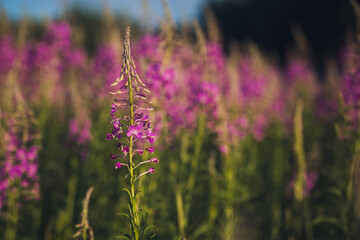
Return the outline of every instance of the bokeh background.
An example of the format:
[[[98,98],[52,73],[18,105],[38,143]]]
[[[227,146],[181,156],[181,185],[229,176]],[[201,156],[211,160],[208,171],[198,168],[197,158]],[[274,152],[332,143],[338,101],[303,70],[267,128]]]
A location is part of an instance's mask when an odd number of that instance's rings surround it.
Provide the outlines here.
[[[84,215],[83,202],[88,188],[94,186],[89,204],[87,220],[94,232],[95,239],[113,239],[129,231],[129,223],[118,213],[127,211],[127,194],[120,190],[129,183],[124,168],[115,169],[111,154],[120,154],[115,141],[106,137],[112,130],[110,113],[114,96],[107,93],[115,88],[110,86],[121,73],[123,44],[126,25],[131,27],[132,54],[140,79],[150,87],[153,110],[150,114],[156,139],[155,153],[137,157],[137,162],[156,156],[161,161],[152,165],[156,171],[141,178],[140,206],[148,212],[148,222],[157,226],[159,232],[153,239],[311,239],[360,239],[360,137],[359,133],[360,93],[359,36],[360,8],[356,0],[302,1],[276,0],[213,0],[111,0],[105,1],[1,0],[0,8],[0,238],[8,240],[21,239],[71,239]]]

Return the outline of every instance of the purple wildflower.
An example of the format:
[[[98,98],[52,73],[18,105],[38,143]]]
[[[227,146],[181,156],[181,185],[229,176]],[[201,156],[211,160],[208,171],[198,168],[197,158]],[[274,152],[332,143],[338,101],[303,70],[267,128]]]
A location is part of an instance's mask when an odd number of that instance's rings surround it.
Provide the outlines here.
[[[121,168],[122,164],[123,163],[117,162],[115,165],[115,169]]]
[[[147,59],[159,60],[160,62],[162,55],[160,54],[159,47],[161,42],[161,38],[159,36],[153,35],[144,35],[135,47],[135,53],[139,53],[136,55],[140,55]]]
[[[146,149],[149,153],[153,153],[154,151],[154,147],[147,147]]]
[[[160,161],[155,157],[149,160],[152,162],[157,163]]]
[[[141,149],[136,149],[135,152],[139,153],[140,156],[142,156],[144,151]]]
[[[123,151],[124,156],[126,156],[128,154],[129,150],[130,150],[128,146],[124,145],[122,149]]]
[[[16,51],[11,37],[9,36],[5,36],[0,39],[0,52],[3,54],[0,54],[0,74],[7,73],[11,68],[16,56]]]
[[[155,139],[154,140],[155,134],[153,134],[151,129],[147,129],[146,134],[146,140],[150,141],[148,142],[150,143],[154,143]]]
[[[305,182],[303,188],[303,194],[305,197],[309,197],[312,191],[315,186],[317,180],[319,176],[318,172],[314,171],[309,171],[311,172],[305,172],[304,174],[304,178]],[[292,178],[288,184],[287,189],[289,193],[292,191],[293,191],[296,179],[296,174],[294,173]]]
[[[71,28],[69,24],[64,22],[60,22],[58,23],[52,22],[54,23],[49,24],[46,31],[45,38],[46,42],[53,45],[57,45],[60,49],[65,49],[69,47],[71,43]]]
[[[86,118],[83,114],[73,118],[69,121],[69,139],[72,143],[75,142],[77,147],[81,149],[77,150],[80,154],[81,159],[86,159],[88,153],[89,145],[91,138],[91,134],[90,130],[91,124],[90,120]],[[109,137],[106,138],[109,139]]]
[[[307,83],[308,83],[314,78],[312,70],[310,68],[306,62],[299,59],[298,59],[291,61],[286,70],[286,79],[289,83],[293,83],[297,81],[299,79],[304,82]]]
[[[142,127],[139,125],[135,126],[131,125],[129,127],[126,135],[129,137],[132,135],[139,139],[142,137],[142,131],[141,133]]]
[[[120,64],[117,59],[118,59],[116,55],[116,50],[113,46],[109,45],[101,45],[97,50],[94,61],[93,66],[93,73],[91,73],[95,76],[98,76],[102,78],[105,78],[106,85],[107,90],[111,90],[108,87],[118,75],[118,65]],[[104,94],[102,93],[98,93],[99,95]]]
[[[344,108],[344,125],[342,131],[342,138],[352,137],[350,136],[358,130],[359,124],[360,108],[359,110],[360,96],[360,69],[358,69],[352,73],[346,73],[342,80],[342,92]]]
[[[153,108],[145,106],[150,102],[147,99],[147,94],[150,93],[145,84],[140,79],[136,72],[135,63],[131,56],[130,47],[129,32],[127,32],[124,43],[123,65],[120,75],[111,86],[117,86],[116,90],[108,93],[117,96],[111,107],[110,114],[112,121],[112,133],[106,136],[107,140],[115,139],[123,141],[117,143],[117,148],[122,150],[121,155],[113,154],[113,160],[117,157],[123,158],[128,164],[128,170],[131,171],[131,176],[137,177],[133,170],[142,164],[159,161],[154,159],[146,161],[141,161],[136,165],[134,162],[135,152],[142,156],[144,152],[144,149],[150,153],[154,153],[154,147],[148,146],[140,146],[148,141],[150,144],[155,142],[155,135],[150,128],[151,124],[148,112]],[[126,164],[118,162],[116,167]],[[124,138],[121,138],[121,133],[126,132]],[[125,126],[128,126],[126,130],[122,130]],[[122,115],[119,118],[115,115]],[[142,175],[141,173],[138,177]]]
[[[40,147],[33,145],[29,147],[24,147],[32,144],[32,142],[35,138],[35,134],[30,134],[26,141],[23,139],[21,130],[23,129],[16,120],[10,119],[8,122],[8,130],[3,134],[5,146],[4,151],[5,162],[0,163],[0,208],[7,204],[7,193],[10,191],[20,191],[21,196],[20,201],[25,201],[39,198],[38,180],[39,182],[37,160]],[[20,202],[15,203],[19,204]]]

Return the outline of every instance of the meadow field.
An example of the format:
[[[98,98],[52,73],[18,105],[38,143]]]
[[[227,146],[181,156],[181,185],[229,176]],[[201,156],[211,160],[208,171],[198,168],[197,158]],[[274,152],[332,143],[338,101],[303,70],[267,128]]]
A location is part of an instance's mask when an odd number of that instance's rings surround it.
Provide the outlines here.
[[[102,13],[94,39],[87,39],[89,28],[65,14],[58,19],[37,21],[25,17],[14,24],[2,11],[0,25],[0,239],[12,240],[111,239],[207,240],[298,239],[317,240],[360,239],[360,52],[355,33],[350,36],[336,58],[328,59],[321,74],[312,62],[312,52],[300,30],[294,45],[283,63],[251,42],[231,45],[225,53],[221,32],[211,11],[206,13],[205,29],[196,21],[180,26],[174,23],[168,11],[159,28],[124,21],[119,24],[106,8]]]

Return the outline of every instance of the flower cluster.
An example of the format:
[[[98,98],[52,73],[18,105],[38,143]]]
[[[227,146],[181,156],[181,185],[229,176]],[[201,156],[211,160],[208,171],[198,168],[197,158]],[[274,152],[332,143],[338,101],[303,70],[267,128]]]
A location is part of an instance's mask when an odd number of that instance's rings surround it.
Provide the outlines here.
[[[21,130],[16,124],[15,120],[10,119],[8,125],[8,131],[4,133],[4,144],[5,142],[4,160],[0,166],[0,210],[7,202],[9,191],[17,191],[21,190],[21,200],[39,199],[39,188],[38,165],[38,155],[39,147],[37,146],[31,145],[31,139],[35,136],[29,135],[25,140],[23,134],[21,134]]]
[[[111,159],[115,161],[115,170],[125,165],[131,173],[140,166],[147,163],[158,163],[158,158],[152,158],[149,160],[141,161],[136,164],[133,160],[133,156],[143,156],[145,151],[151,154],[154,152],[154,146],[149,146],[155,142],[155,135],[152,130],[152,127],[148,113],[153,108],[145,106],[150,103],[147,98],[147,94],[150,92],[138,76],[134,62],[131,56],[130,47],[130,33],[128,29],[124,42],[124,52],[122,69],[120,75],[111,86],[119,86],[117,91],[109,93],[118,96],[114,101],[112,105],[110,114],[112,119],[112,125],[113,129],[111,133],[107,135],[107,140],[116,139],[118,142],[116,147],[120,150],[120,154],[111,154]],[[154,172],[154,168],[150,168],[149,170],[138,175],[134,180],[136,180],[145,174]]]
[[[104,78],[106,85],[106,90],[110,89],[110,85],[117,76],[117,67],[119,64],[114,47],[110,45],[102,45],[98,47],[94,60],[92,68],[93,69],[92,74],[94,76]]]
[[[155,62],[161,61],[162,57],[163,57],[160,51],[162,49],[158,48],[160,47],[161,39],[159,36],[155,35],[143,35],[138,44],[134,48],[136,56],[137,55],[141,55],[149,61],[157,61]]]
[[[342,90],[343,101],[344,107],[343,111],[344,113],[345,126],[342,130],[344,131],[343,134],[345,136],[352,132],[358,131],[359,127],[359,118],[360,110],[359,112],[360,96],[360,69],[351,74],[349,73],[343,77]]]
[[[71,145],[74,146],[73,142],[77,144],[74,145],[79,148],[79,155],[82,159],[86,159],[88,154],[89,146],[89,144],[91,140],[91,131],[90,133],[91,126],[91,122],[87,119],[82,119],[74,117],[75,118],[70,119],[69,124],[69,140]]]

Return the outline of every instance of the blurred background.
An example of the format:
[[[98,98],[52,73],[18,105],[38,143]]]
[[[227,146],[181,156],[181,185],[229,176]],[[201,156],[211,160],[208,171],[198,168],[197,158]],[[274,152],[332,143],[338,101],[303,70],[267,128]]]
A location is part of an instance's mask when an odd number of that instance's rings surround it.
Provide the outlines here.
[[[345,43],[346,36],[355,32],[356,21],[353,10],[349,1],[332,0],[328,1],[306,1],[296,2],[276,0],[272,2],[257,0],[215,0],[211,1],[201,0],[186,0],[182,1],[168,1],[169,8],[173,19],[179,27],[190,25],[195,18],[200,21],[202,28],[206,29],[205,18],[205,9],[211,8],[221,31],[222,39],[227,51],[230,42],[242,43],[252,41],[256,43],[265,53],[277,55],[283,63],[284,56],[296,43],[296,31],[301,30],[308,43],[317,66],[321,68],[329,57],[336,57],[340,49]],[[142,1],[118,0],[110,1],[92,1],[72,0],[28,1],[24,0],[10,1],[2,1],[2,7],[6,14],[12,21],[17,22],[24,16],[40,21],[44,19],[58,19],[64,14],[70,15],[78,21],[84,22],[101,18],[102,9],[107,6],[119,24],[123,21],[131,22],[140,27],[146,27],[151,31],[156,31],[165,17],[161,1]],[[100,21],[96,21],[98,26],[92,26],[94,36],[100,29]]]
[[[154,110],[150,114],[156,141],[154,156],[160,159],[159,164],[151,163],[156,171],[141,178],[141,207],[149,213],[148,222],[157,226],[159,232],[153,239],[295,239],[360,239],[360,131],[359,0],[300,1],[280,0],[267,1],[263,0],[109,0],[105,1],[65,0],[1,0],[0,8],[0,238],[9,240],[20,239],[70,239],[79,230],[76,224],[88,221],[97,239],[113,239],[129,231],[128,222],[116,213],[127,212],[127,195],[120,190],[128,184],[125,168],[115,170],[111,154],[121,154],[115,140],[105,140],[112,130],[111,115],[113,97],[107,93],[115,90],[111,85],[121,72],[125,27],[130,25],[132,55],[140,77],[151,91],[150,96]],[[83,209],[86,192],[94,186],[86,216]],[[150,152],[136,158],[137,162],[150,159]]]

